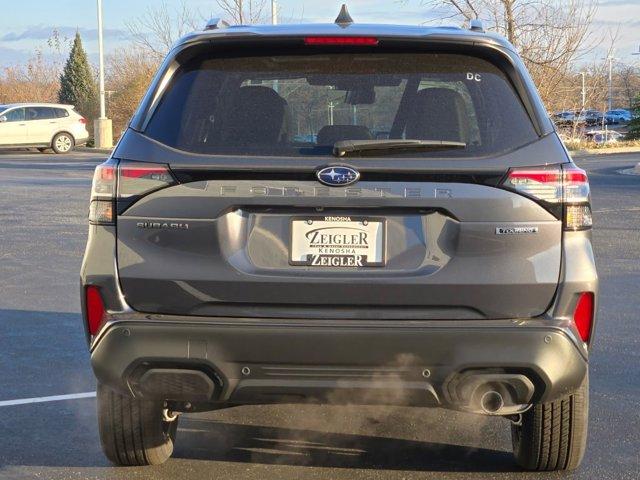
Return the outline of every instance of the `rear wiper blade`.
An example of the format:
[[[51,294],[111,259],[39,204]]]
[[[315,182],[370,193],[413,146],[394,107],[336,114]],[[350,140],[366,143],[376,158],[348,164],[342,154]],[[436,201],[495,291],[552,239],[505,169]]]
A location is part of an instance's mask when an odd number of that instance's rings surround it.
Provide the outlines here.
[[[337,157],[344,157],[354,153],[374,152],[378,154],[392,153],[399,150],[411,151],[430,150],[441,150],[466,148],[467,144],[463,142],[436,140],[424,140],[402,139],[388,140],[385,139],[381,140],[351,140],[339,141],[334,144],[333,155]]]

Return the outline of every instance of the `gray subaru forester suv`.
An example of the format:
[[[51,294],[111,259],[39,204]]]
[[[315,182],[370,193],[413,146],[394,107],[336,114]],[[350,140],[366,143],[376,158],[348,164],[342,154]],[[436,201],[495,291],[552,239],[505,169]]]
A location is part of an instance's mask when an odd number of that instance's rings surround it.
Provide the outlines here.
[[[83,316],[96,379],[100,437],[106,456],[117,465],[159,464],[172,455],[179,414],[250,404],[337,402],[439,407],[505,418],[510,424],[516,461],[527,470],[561,470],[577,468],[585,451],[588,417],[588,353],[593,336],[598,284],[591,241],[590,191],[586,173],[575,166],[561,142],[518,55],[509,43],[473,22],[469,29],[354,24],[344,10],[335,24],[230,27],[213,20],[204,31],[186,36],[172,49],[111,157],[95,170],[90,207],[90,231],[81,274]]]

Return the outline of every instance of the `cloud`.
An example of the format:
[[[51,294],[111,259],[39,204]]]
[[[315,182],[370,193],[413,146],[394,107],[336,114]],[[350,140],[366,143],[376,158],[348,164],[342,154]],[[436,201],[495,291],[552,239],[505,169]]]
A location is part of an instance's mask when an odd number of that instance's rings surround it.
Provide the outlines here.
[[[29,52],[22,50],[8,48],[0,46],[0,65],[6,67],[6,66],[20,63],[24,62],[25,59],[29,57]]]
[[[638,1],[636,0],[605,0],[600,3],[600,6],[608,7],[611,6],[638,6]]]
[[[601,26],[612,27],[631,28],[635,28],[640,27],[640,20],[617,21],[611,20],[594,20],[592,25]]]
[[[73,38],[78,30],[84,40],[97,40],[98,33],[97,29],[87,28],[80,28],[64,26],[53,28],[49,26],[41,25],[34,25],[27,28],[20,32],[9,32],[0,37],[0,41],[9,42],[14,42],[26,40],[46,40],[50,38],[55,30],[63,38]],[[128,31],[121,29],[104,29],[104,35],[106,39],[119,40],[125,40],[129,38]]]

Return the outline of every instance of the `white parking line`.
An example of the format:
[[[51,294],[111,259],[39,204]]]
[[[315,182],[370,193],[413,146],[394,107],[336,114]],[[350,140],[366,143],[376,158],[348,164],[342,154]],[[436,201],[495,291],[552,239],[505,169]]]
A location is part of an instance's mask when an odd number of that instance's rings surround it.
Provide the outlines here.
[[[85,392],[83,393],[61,395],[44,397],[40,397],[21,399],[2,401],[0,401],[0,407],[11,406],[35,403],[40,403],[87,398],[92,398],[96,396],[96,392]]]

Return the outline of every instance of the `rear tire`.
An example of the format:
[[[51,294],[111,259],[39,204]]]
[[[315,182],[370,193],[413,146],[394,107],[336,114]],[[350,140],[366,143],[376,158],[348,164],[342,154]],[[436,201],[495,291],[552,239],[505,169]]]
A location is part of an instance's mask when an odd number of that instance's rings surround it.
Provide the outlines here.
[[[98,383],[97,394],[97,409],[100,438],[105,455],[112,463],[122,466],[135,466],[156,465],[164,462],[172,455],[176,436],[178,418],[171,422],[163,421],[163,402],[159,400],[143,400],[120,394],[106,386]]]
[[[522,426],[512,425],[512,439],[514,455],[518,464],[527,470],[540,471],[556,471],[576,469],[581,463],[586,447],[588,424],[588,416],[589,384],[587,376],[578,390],[572,394],[552,402],[535,405],[522,415]]]
[[[71,152],[75,146],[75,141],[73,137],[69,134],[64,132],[56,135],[53,139],[52,143],[52,147],[53,151],[57,154],[63,154]]]

